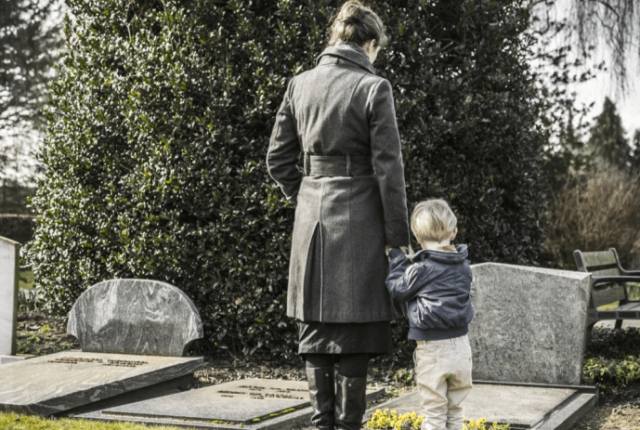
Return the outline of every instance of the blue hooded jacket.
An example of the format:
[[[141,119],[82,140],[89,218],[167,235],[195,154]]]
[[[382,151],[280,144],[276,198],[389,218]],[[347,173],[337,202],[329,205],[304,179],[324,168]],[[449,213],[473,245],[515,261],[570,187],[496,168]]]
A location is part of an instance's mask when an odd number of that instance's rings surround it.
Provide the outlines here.
[[[467,256],[467,245],[458,245],[453,252],[426,250],[419,251],[410,261],[398,248],[392,248],[389,253],[391,258],[386,286],[393,299],[402,304],[410,326],[409,339],[418,340],[438,340],[459,337],[468,333],[468,324],[472,319],[474,314],[470,299],[470,288],[472,280],[472,274]]]

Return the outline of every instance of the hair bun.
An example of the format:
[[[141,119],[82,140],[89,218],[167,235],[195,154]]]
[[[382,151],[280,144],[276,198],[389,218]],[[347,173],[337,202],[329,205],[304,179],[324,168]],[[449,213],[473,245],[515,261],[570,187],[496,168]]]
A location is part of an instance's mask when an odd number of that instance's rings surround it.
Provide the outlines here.
[[[387,37],[384,30],[384,26],[378,15],[374,13],[371,9],[363,5],[360,0],[348,0],[342,6],[338,12],[331,18],[331,25],[329,33],[329,41],[328,46],[332,46],[338,43],[352,42],[362,46],[364,43],[375,40],[377,46],[384,47],[387,43]]]

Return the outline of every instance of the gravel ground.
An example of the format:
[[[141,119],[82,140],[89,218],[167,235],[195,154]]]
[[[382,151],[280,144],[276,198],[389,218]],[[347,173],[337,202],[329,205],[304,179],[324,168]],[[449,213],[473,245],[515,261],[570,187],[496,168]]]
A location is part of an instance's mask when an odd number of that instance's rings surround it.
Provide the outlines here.
[[[245,362],[234,361],[229,359],[208,359],[203,370],[195,373],[194,387],[203,386],[239,379],[256,378],[295,380],[306,380],[303,363],[300,359],[290,363],[261,362],[256,359]],[[623,389],[616,389],[612,392],[601,394],[599,405],[575,426],[575,430],[640,430],[640,383]],[[71,349],[80,349],[74,337],[67,335],[63,320],[36,313],[20,312],[18,316],[18,350],[20,354],[43,355]],[[376,358],[373,362],[368,375],[370,385],[385,388],[386,394],[377,403],[383,402],[407,391],[413,389],[412,370],[409,363],[400,364]],[[312,427],[303,427],[297,430],[312,430]]]
[[[617,399],[607,400],[606,396],[601,401],[599,405],[592,411],[574,426],[574,430],[593,430],[597,429],[608,430],[640,430],[640,384],[635,386],[625,389]]]

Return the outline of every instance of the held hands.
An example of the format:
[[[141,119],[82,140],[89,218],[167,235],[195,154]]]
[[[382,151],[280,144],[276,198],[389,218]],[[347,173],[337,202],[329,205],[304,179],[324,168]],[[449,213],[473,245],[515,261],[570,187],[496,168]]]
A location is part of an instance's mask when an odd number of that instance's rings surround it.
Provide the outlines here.
[[[390,255],[390,251],[393,247],[387,245],[386,247],[385,245],[385,253],[387,257],[388,262],[389,261],[391,260]],[[409,255],[411,252],[412,251],[408,248],[404,246],[400,246],[402,247],[398,247],[405,255]]]

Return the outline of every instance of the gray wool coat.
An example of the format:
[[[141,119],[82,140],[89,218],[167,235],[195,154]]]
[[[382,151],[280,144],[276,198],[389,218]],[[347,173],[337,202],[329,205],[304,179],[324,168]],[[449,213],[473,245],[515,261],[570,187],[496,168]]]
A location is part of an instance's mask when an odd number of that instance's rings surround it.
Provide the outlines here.
[[[287,315],[304,322],[361,323],[392,320],[394,316],[391,299],[385,287],[387,268],[384,246],[406,246],[410,241],[403,164],[391,85],[387,80],[377,76],[364,50],[352,43],[327,48],[319,57],[315,68],[294,77],[290,82],[276,118],[267,154],[267,170],[288,198],[297,202],[292,242],[289,276]],[[326,156],[344,166],[346,154],[365,161],[374,168],[368,174],[315,174],[299,166],[299,160],[308,156]]]

